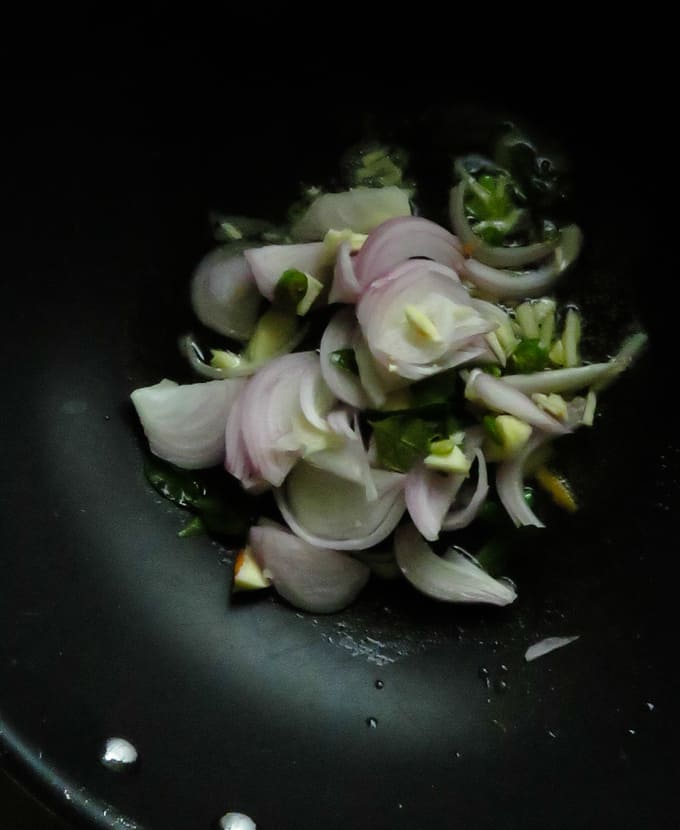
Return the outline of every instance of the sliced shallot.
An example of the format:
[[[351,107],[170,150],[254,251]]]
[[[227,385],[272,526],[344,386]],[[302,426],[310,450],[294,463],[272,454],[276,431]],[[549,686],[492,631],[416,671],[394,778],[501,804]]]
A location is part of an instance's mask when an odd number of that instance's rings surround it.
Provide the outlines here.
[[[411,258],[426,258],[447,266],[455,271],[459,270],[464,264],[461,244],[457,238],[445,229],[435,223],[421,217],[407,217],[388,220],[372,232],[354,259],[354,270],[358,284],[362,292],[375,280],[389,273],[394,267]]]
[[[323,242],[282,245],[269,245],[256,248],[247,249],[244,255],[249,265],[260,293],[269,300],[273,300],[276,287],[282,275],[286,270],[295,269],[310,275],[320,281],[324,283],[327,270],[325,266]]]
[[[259,307],[262,299],[247,262],[241,251],[235,252],[235,245],[212,250],[201,260],[194,273],[191,286],[191,303],[195,314],[204,325],[223,335],[245,342],[251,335],[256,324]]]
[[[473,400],[479,400],[492,410],[510,414],[546,432],[554,434],[567,434],[570,429],[542,410],[525,394],[507,384],[501,379],[496,378],[478,369],[473,369],[470,373],[466,388],[466,396]]]
[[[482,440],[482,433],[480,429],[472,428],[466,434],[462,444],[463,451],[468,460],[477,459],[479,467],[478,480],[473,497],[465,507],[454,511],[449,511],[467,477],[461,473],[443,473],[429,468],[421,463],[415,466],[407,475],[405,485],[405,498],[408,511],[413,522],[422,535],[430,541],[436,541],[442,528],[449,529],[466,526],[474,518],[488,491],[488,486],[485,460],[479,448]],[[448,528],[447,523],[454,525]]]
[[[350,371],[335,364],[331,359],[332,354],[339,350],[353,347],[353,341],[357,327],[356,319],[352,309],[346,308],[337,312],[327,325],[320,343],[320,360],[321,372],[326,382],[337,398],[357,408],[366,408],[368,404],[368,397],[361,384],[360,378]]]
[[[442,528],[447,531],[465,528],[475,519],[486,499],[489,489],[486,462],[482,450],[478,448],[473,451],[478,464],[477,482],[468,503],[448,513],[443,520]]]
[[[535,514],[524,497],[524,467],[528,459],[533,452],[553,437],[546,433],[534,432],[522,450],[510,459],[499,464],[496,475],[496,489],[500,500],[510,517],[516,526],[526,526],[545,527],[543,523]]]
[[[312,545],[339,550],[361,550],[374,546],[387,537],[397,525],[405,509],[402,474],[376,469],[372,473],[377,492],[377,499],[368,502],[363,484],[349,481],[326,470],[316,468],[306,461],[299,461],[291,471],[283,487],[274,490],[276,502],[284,519],[293,532]]]
[[[562,230],[559,244],[548,261],[534,270],[520,272],[497,269],[473,259],[466,260],[462,269],[462,275],[486,295],[500,299],[515,299],[538,296],[546,292],[557,280],[566,269],[577,259],[582,243],[582,233],[576,225],[569,225]]]
[[[397,564],[408,581],[421,592],[428,596],[441,601],[466,603],[485,603],[503,606],[510,604],[516,599],[516,592],[510,584],[492,577],[472,560],[454,551],[447,559],[437,556],[431,549],[413,525],[409,524],[398,529],[395,535],[395,551]]]
[[[357,233],[368,233],[381,224],[394,217],[410,216],[411,210],[408,191],[392,186],[378,188],[367,188],[361,187],[338,193],[328,193],[320,195],[314,200],[305,213],[293,226],[291,233],[295,240],[321,240],[330,229],[340,230],[348,228]]]
[[[554,393],[573,392],[604,381],[611,376],[620,373],[620,367],[613,361],[603,363],[589,364],[578,367],[547,370],[526,374],[515,374],[503,375],[502,382],[527,395],[538,393]]]
[[[271,580],[276,591],[296,608],[313,613],[334,613],[352,603],[369,579],[370,571],[368,566],[336,550],[314,547],[282,527],[272,523],[265,526],[255,526],[250,529],[249,543],[257,563]]]
[[[323,445],[324,438],[304,414],[301,393],[311,385],[322,383],[318,354],[314,352],[301,352],[280,357],[267,364],[251,378],[243,392],[244,400],[238,412],[238,424],[233,425],[234,432],[240,431],[242,445],[246,447],[254,476],[265,480],[275,487],[279,487],[297,460],[308,448],[308,440],[318,438]],[[234,461],[227,455],[226,468],[238,478],[241,465],[234,466]],[[332,398],[323,394],[326,404]],[[307,405],[311,403],[311,398],[307,398]]]
[[[405,378],[419,379],[471,360],[470,352],[477,356],[486,351],[486,344],[479,337],[493,330],[497,324],[487,319],[473,306],[467,290],[458,282],[455,272],[439,264],[423,260],[410,260],[399,265],[387,276],[372,283],[362,296],[357,306],[357,316],[364,336],[373,356],[391,372]]]
[[[355,274],[353,260],[351,254],[351,244],[346,241],[341,243],[338,249],[333,278],[329,295],[329,302],[355,303],[360,293],[360,287]]]
[[[130,395],[153,454],[179,467],[187,469],[198,469],[215,465],[223,460],[225,448],[225,428],[230,411],[243,388],[244,380],[225,380],[179,385],[167,378],[154,385],[137,389]]]
[[[491,245],[475,234],[468,221],[465,212],[465,206],[466,184],[462,182],[450,190],[449,212],[452,228],[461,241],[479,262],[498,268],[519,268],[545,258],[555,249],[559,242],[559,238],[553,240],[518,246]]]

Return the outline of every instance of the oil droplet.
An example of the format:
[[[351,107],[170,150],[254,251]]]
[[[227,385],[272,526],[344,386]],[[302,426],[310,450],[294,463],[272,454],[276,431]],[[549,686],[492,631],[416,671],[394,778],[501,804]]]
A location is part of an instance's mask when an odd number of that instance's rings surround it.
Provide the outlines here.
[[[501,694],[505,693],[508,689],[508,684],[505,680],[501,679],[496,679],[494,682],[494,689],[497,693]]]
[[[647,709],[651,712],[654,711],[655,707],[654,703],[648,702],[646,704]]]
[[[460,751],[456,751],[455,753],[455,757],[458,759],[460,759],[462,757],[462,753]]]
[[[115,771],[121,771],[130,767],[137,761],[138,755],[136,748],[130,742],[122,738],[117,737],[106,740],[104,751],[99,761],[108,769]]]
[[[499,668],[499,671],[502,673],[507,674],[509,670],[506,664],[501,664]]]
[[[376,689],[381,690],[384,688],[384,683],[381,679],[377,679],[374,684]]]
[[[256,824],[247,815],[235,812],[229,812],[222,817],[219,822],[220,830],[256,830]]]
[[[377,728],[378,722],[376,718],[374,717],[368,717],[366,720],[366,724],[370,729],[374,729]]]
[[[548,730],[548,735],[553,739],[558,737],[558,733],[551,730]]]
[[[482,680],[487,690],[490,686],[489,671],[485,666],[481,666],[478,670],[478,677]]]

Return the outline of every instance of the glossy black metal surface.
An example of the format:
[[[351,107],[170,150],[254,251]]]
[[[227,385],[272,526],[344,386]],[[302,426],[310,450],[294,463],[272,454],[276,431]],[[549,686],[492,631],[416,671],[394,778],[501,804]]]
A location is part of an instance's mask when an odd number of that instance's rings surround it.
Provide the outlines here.
[[[56,87],[28,107],[24,95],[12,128],[4,270],[3,429],[0,542],[0,759],[72,820],[101,827],[206,829],[229,809],[247,812],[262,830],[428,828],[458,825],[475,828],[665,827],[669,819],[677,715],[670,703],[672,636],[662,590],[669,573],[660,564],[677,532],[678,447],[663,411],[661,378],[670,310],[649,292],[650,250],[665,265],[649,205],[652,189],[644,168],[630,161],[645,145],[642,127],[632,122],[612,150],[606,111],[585,129],[553,110],[530,110],[521,102],[489,112],[421,98],[412,87],[383,97],[370,122],[414,144],[434,195],[446,188],[432,178],[446,146],[473,144],[499,112],[528,116],[571,153],[583,197],[579,202],[589,246],[572,288],[579,297],[594,273],[604,328],[624,330],[635,317],[652,332],[652,348],[632,375],[609,392],[594,434],[576,438],[568,455],[581,470],[585,509],[528,538],[517,606],[506,610],[453,608],[429,603],[403,585],[372,585],[355,607],[328,619],[300,614],[271,597],[235,603],[229,599],[230,553],[205,539],[176,539],[183,518],[149,489],[142,475],[140,436],[127,400],[132,388],[182,371],[174,340],[190,318],[185,295],[190,268],[210,244],[206,216],[209,207],[276,215],[295,196],[298,179],[315,182],[333,169],[342,150],[367,129],[362,112],[313,103],[298,90],[280,97],[261,89],[236,91],[227,102],[196,87],[146,98],[130,86],[94,90]],[[141,753],[137,770],[116,776],[97,762],[103,742],[112,734],[130,738]],[[523,662],[525,647],[546,635],[580,634],[580,641],[533,664]],[[431,103],[439,115],[422,118]]]

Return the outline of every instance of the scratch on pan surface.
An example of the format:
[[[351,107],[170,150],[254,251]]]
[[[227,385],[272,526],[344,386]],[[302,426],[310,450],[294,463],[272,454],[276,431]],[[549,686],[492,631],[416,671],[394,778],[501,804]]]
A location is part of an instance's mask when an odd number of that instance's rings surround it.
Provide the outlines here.
[[[320,634],[326,642],[347,652],[354,658],[361,658],[379,667],[391,664],[436,645],[441,642],[441,635],[431,630],[404,632],[397,637],[394,636],[394,630],[373,620],[353,620],[351,624],[346,621],[335,621],[325,620]]]

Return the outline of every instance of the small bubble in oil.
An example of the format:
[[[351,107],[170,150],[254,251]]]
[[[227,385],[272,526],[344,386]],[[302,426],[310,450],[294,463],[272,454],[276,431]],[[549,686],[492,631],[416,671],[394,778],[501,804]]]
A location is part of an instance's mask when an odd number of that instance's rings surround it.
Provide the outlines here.
[[[376,729],[378,724],[377,718],[373,717],[368,717],[365,722],[367,726],[371,729]]]
[[[374,684],[376,689],[381,690],[383,689],[385,684],[384,683],[381,679],[377,679]]]
[[[505,680],[501,679],[496,679],[494,682],[493,687],[496,692],[500,694],[505,693],[508,689],[508,684]]]

